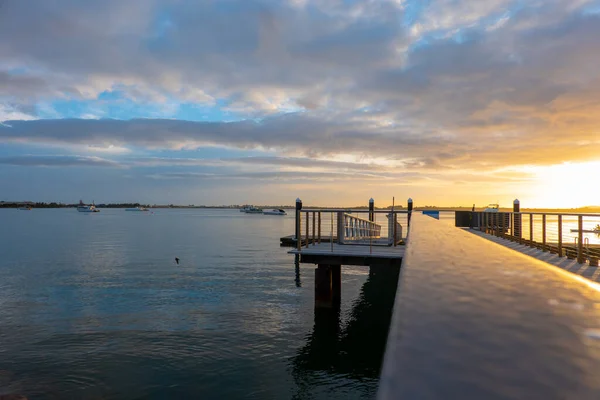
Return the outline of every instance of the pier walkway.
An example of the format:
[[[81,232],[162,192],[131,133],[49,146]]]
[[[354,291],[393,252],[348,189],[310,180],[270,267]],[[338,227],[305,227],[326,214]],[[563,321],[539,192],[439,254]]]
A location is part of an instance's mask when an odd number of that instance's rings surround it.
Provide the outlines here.
[[[378,395],[379,400],[398,399],[562,399],[597,400],[600,396],[600,285],[456,227],[418,213],[413,213],[407,248],[403,259]]]

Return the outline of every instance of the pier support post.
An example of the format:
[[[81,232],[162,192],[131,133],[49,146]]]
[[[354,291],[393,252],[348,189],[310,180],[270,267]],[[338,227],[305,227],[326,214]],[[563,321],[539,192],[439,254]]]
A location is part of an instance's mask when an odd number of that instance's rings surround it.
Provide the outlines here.
[[[332,281],[332,300],[334,305],[339,305],[341,302],[341,288],[342,284],[341,271],[341,265],[330,265]]]
[[[326,264],[319,264],[315,271],[315,308],[330,308],[333,306],[332,283],[332,272],[330,266]]]
[[[369,201],[369,221],[374,222],[374,200],[372,197]]]
[[[513,216],[513,235],[521,241],[522,235],[522,218],[521,214],[517,214],[515,213],[520,213],[520,201],[516,198],[513,203]]]

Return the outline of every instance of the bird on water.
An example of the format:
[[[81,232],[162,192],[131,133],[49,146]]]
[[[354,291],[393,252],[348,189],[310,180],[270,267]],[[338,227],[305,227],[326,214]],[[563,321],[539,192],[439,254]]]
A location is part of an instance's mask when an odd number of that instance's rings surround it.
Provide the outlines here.
[[[179,265],[179,258],[177,257],[175,257],[176,264]]]

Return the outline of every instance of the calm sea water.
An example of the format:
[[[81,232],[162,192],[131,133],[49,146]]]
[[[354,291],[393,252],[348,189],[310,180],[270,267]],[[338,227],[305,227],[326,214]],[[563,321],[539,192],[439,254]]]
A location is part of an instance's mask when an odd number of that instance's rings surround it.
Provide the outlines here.
[[[294,218],[243,214],[235,210],[155,210],[154,214],[105,209],[96,214],[83,214],[71,209],[21,211],[2,209],[0,213],[0,394],[19,393],[34,399],[74,398],[95,399],[156,399],[191,398],[214,399],[366,399],[375,397],[396,286],[393,280],[370,276],[367,267],[343,267],[342,304],[340,312],[314,313],[314,266],[302,265],[297,280],[293,259],[279,244],[279,237],[293,233]],[[180,266],[175,265],[174,257],[180,257]]]

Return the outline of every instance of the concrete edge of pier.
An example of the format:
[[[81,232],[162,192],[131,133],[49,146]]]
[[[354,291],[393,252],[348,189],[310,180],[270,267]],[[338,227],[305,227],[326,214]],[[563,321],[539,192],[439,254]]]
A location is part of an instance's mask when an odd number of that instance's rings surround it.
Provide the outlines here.
[[[403,259],[378,395],[378,399],[441,399],[450,398],[473,399],[597,399],[600,394],[600,381],[597,377],[600,370],[600,285],[517,251],[416,212],[413,216],[408,244]]]

